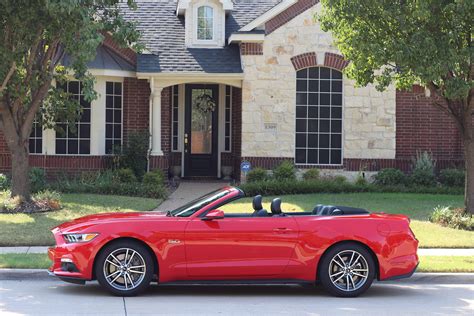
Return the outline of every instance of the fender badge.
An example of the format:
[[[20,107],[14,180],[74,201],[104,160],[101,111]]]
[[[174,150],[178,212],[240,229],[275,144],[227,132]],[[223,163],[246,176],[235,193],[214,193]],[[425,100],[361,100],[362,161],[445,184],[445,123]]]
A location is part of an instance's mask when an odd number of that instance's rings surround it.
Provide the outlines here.
[[[169,238],[168,243],[173,244],[179,244],[181,241],[177,239],[170,239]]]

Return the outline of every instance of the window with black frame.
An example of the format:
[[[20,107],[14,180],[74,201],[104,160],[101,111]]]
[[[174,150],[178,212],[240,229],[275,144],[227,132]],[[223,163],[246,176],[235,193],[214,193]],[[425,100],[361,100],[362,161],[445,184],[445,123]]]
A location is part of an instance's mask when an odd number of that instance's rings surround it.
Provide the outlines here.
[[[91,103],[85,100],[83,93],[83,87],[81,81],[69,81],[58,88],[63,89],[70,94],[72,98],[79,101],[81,109],[80,119],[76,122],[74,127],[69,126],[68,122],[57,122],[57,126],[61,128],[56,131],[56,148],[55,150],[56,154],[72,155],[81,154],[79,155],[90,154],[91,117]]]
[[[122,82],[106,82],[106,128],[105,149],[107,154],[113,153],[113,148],[122,145]]]
[[[295,149],[295,164],[338,165],[342,164],[342,118],[343,96],[343,82],[342,73],[337,70],[325,67],[312,67],[297,71],[296,92],[296,126]]]

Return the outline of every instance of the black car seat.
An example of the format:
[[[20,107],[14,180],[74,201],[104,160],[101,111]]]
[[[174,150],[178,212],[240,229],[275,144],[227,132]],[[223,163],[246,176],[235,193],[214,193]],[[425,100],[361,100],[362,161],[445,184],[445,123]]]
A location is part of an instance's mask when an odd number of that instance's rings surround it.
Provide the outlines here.
[[[267,216],[268,214],[268,212],[267,211],[263,209],[262,202],[262,196],[260,195],[256,195],[253,199],[252,204],[254,211],[252,214],[252,216]]]
[[[312,211],[313,216],[314,215],[317,215],[321,210],[324,206],[325,205],[319,204],[317,205],[316,205]]]
[[[318,215],[322,216],[326,216],[331,215],[334,210],[338,208],[337,207],[329,205],[326,205],[322,207],[317,214]]]
[[[281,204],[281,200],[280,198],[276,198],[272,200],[271,205],[271,211],[272,215],[276,215],[278,216],[282,215]]]

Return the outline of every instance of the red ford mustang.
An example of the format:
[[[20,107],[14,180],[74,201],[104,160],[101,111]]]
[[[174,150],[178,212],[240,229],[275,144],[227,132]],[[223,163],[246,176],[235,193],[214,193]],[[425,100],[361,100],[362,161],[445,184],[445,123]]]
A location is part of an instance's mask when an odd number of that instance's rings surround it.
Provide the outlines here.
[[[317,205],[313,211],[284,213],[281,209],[281,199],[273,199],[270,211],[262,209],[261,196],[254,197],[252,212],[232,214],[223,211],[225,205],[243,197],[244,193],[239,188],[227,187],[206,195],[175,210],[166,212],[122,213],[99,214],[84,217],[62,224],[52,230],[57,245],[49,249],[49,256],[53,262],[50,272],[66,281],[83,284],[87,281],[97,279],[100,284],[114,294],[124,296],[135,295],[148,287],[151,281],[155,280],[160,284],[224,282],[241,284],[254,283],[321,283],[331,294],[339,296],[357,296],[369,288],[374,279],[389,280],[411,276],[418,265],[417,248],[418,242],[409,226],[409,220],[405,215],[371,214],[367,210],[338,206]]]

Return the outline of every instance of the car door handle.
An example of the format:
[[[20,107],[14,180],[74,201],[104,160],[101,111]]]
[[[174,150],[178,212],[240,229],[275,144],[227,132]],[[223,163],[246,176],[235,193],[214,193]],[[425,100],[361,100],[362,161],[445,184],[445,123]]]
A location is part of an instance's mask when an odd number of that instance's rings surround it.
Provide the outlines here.
[[[292,230],[288,228],[282,227],[281,228],[277,228],[273,229],[273,232],[276,233],[282,234],[291,232]]]

